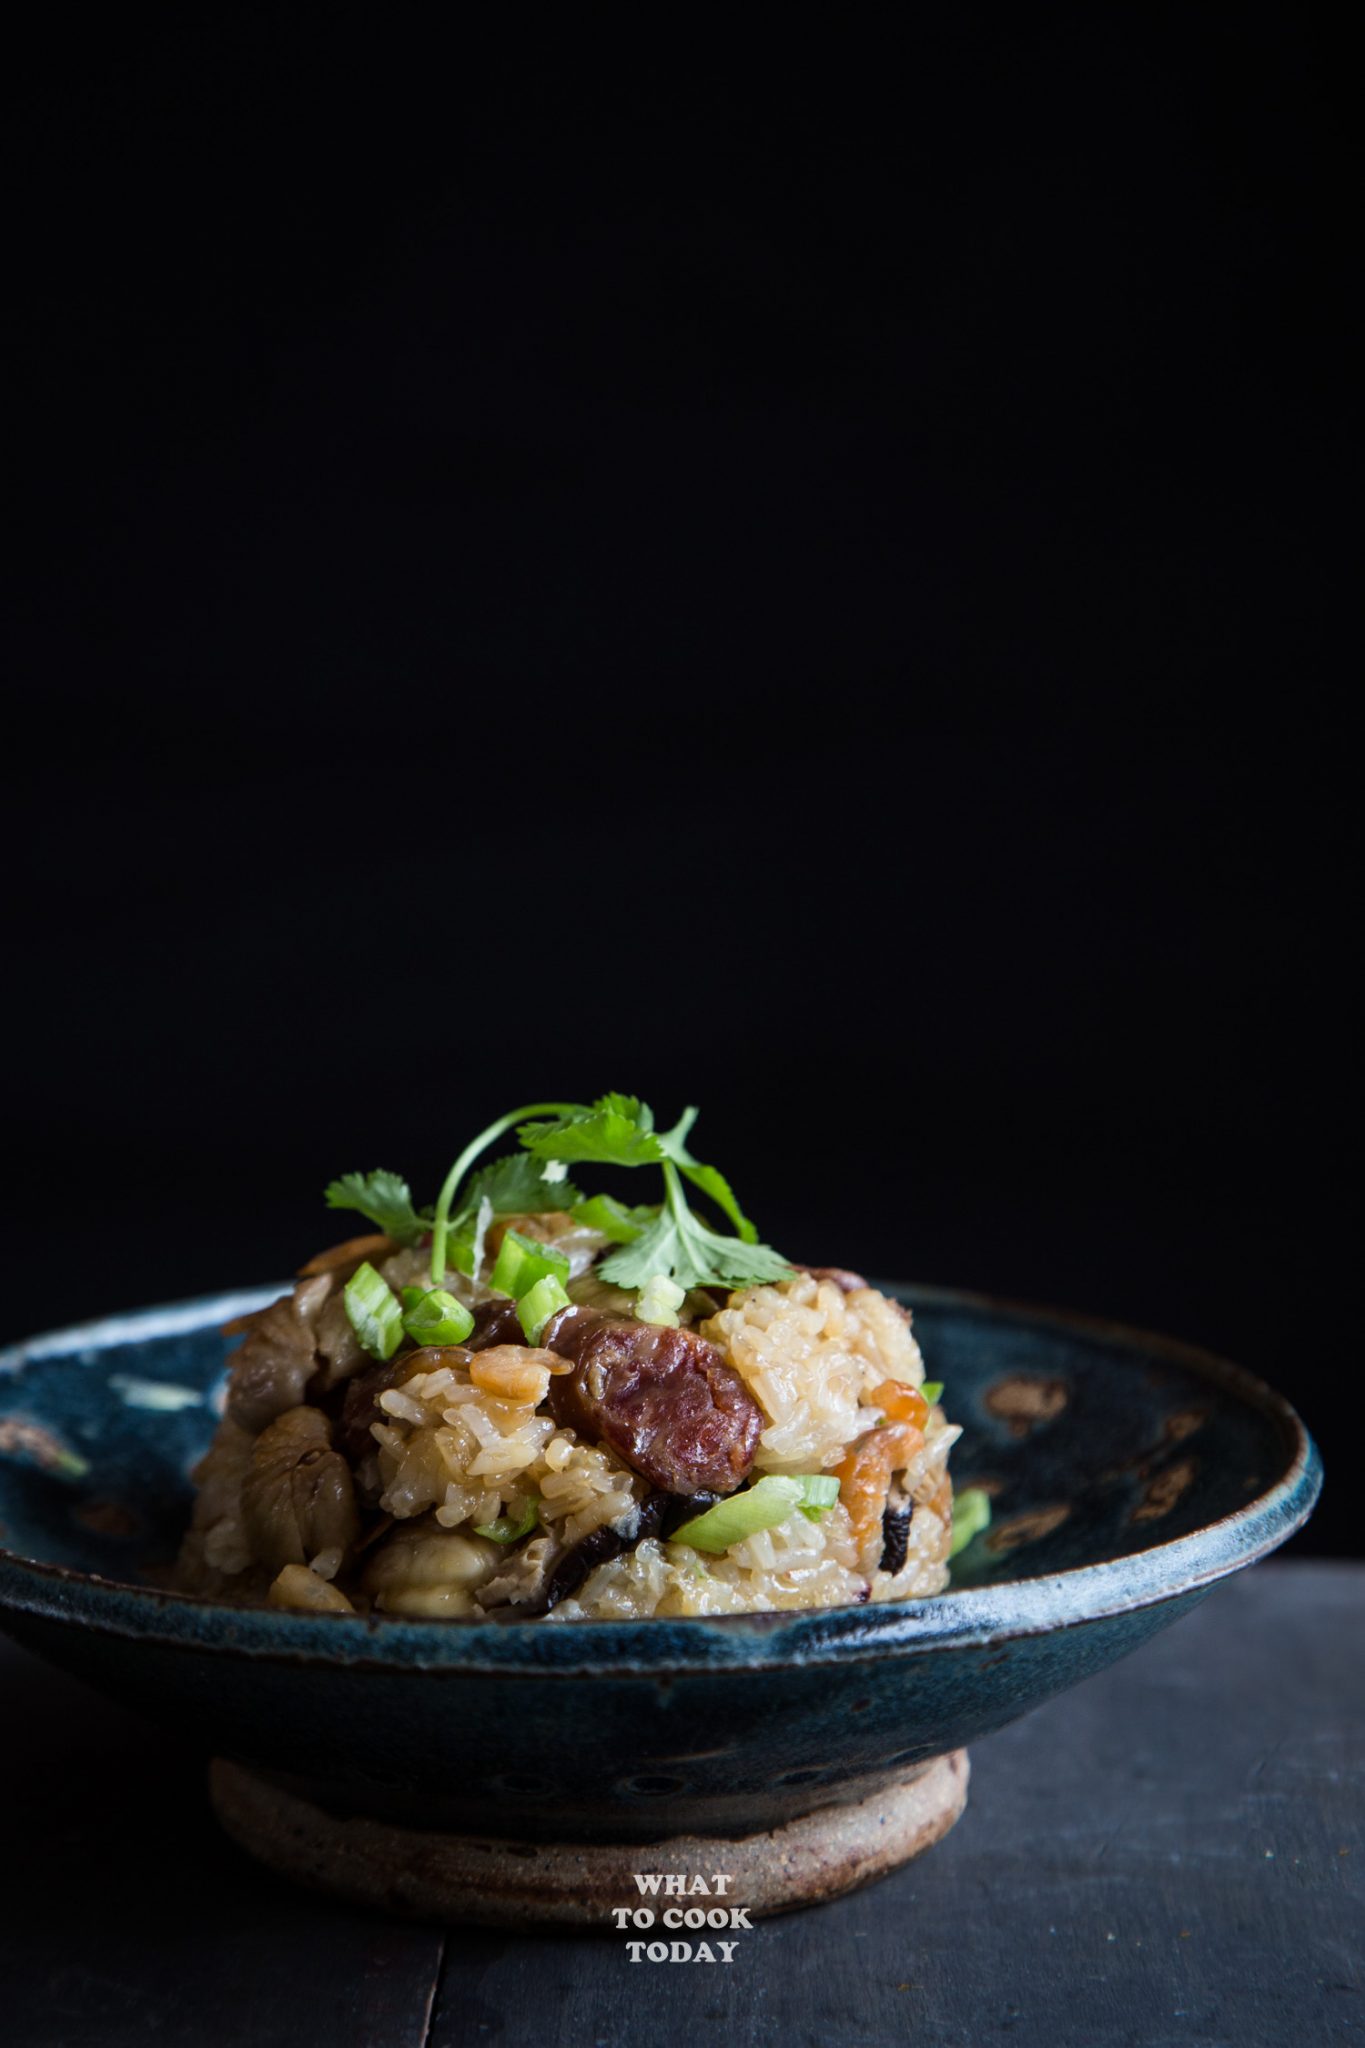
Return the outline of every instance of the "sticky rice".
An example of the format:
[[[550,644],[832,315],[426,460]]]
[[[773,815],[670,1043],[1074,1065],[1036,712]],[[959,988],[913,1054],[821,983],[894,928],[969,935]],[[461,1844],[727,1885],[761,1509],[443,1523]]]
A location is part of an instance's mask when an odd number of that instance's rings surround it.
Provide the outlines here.
[[[413,1353],[382,1369],[364,1358],[337,1308],[347,1269],[339,1262],[248,1322],[221,1424],[195,1475],[197,1499],[180,1561],[180,1585],[204,1596],[322,1612],[373,1612],[421,1620],[521,1616],[559,1623],[823,1607],[936,1594],[946,1585],[953,1510],[947,1458],[960,1431],[919,1397],[925,1369],[905,1308],[871,1287],[801,1270],[783,1281],[689,1299],[686,1321],[739,1377],[762,1417],[747,1484],[767,1474],[838,1476],[839,1498],[747,1534],[719,1552],[688,1543],[674,1503],[607,1443],[555,1415],[552,1383],[571,1369],[552,1349],[514,1343]],[[393,1251],[378,1269],[398,1289],[413,1270],[414,1253]],[[880,1457],[888,1478],[871,1519],[860,1488]],[[569,1287],[596,1310],[603,1294],[588,1265]],[[489,1310],[489,1289],[464,1281],[462,1297],[471,1310]]]

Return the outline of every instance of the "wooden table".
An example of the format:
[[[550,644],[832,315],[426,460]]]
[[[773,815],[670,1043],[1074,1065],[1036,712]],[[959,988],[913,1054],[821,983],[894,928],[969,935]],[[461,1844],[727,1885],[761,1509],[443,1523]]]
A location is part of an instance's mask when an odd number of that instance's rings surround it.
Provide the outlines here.
[[[1365,2041],[1365,1566],[1276,1563],[1247,1574],[1134,1656],[975,1748],[971,1805],[956,1831],[931,1855],[863,1893],[741,1933],[732,1965],[631,1964],[624,1934],[515,1937],[390,1922],[287,1889],[250,1864],[220,1836],[205,1806],[202,1758],[0,1641],[6,1790],[0,1958],[0,2038],[18,2048],[146,2043],[351,2048],[667,2048],[667,2044],[836,2048],[904,2041],[926,2048],[970,2048],[1005,2039],[1015,2048],[1260,2048]]]

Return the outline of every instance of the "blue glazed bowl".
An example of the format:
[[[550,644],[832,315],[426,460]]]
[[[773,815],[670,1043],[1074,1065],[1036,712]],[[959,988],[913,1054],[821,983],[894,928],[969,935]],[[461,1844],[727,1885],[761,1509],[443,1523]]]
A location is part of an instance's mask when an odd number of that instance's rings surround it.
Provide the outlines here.
[[[1277,1394],[1231,1365],[1183,1345],[1096,1322],[924,1288],[895,1288],[910,1305],[931,1376],[946,1382],[945,1408],[965,1429],[952,1463],[957,1484],[983,1483],[994,1493],[994,1525],[956,1560],[953,1590],[937,1599],[855,1608],[698,1619],[507,1626],[236,1610],[162,1589],[191,1503],[189,1472],[215,1425],[229,1347],[219,1326],[283,1290],[266,1289],[132,1314],[36,1339],[0,1355],[0,1620],[18,1640],[115,1696],[200,1734],[205,1745],[353,1813],[533,1841],[645,1842],[680,1833],[750,1835],[843,1800],[999,1726],[1135,1647],[1202,1598],[1217,1580],[1267,1554],[1307,1519],[1321,1485],[1318,1455],[1295,1413]]]

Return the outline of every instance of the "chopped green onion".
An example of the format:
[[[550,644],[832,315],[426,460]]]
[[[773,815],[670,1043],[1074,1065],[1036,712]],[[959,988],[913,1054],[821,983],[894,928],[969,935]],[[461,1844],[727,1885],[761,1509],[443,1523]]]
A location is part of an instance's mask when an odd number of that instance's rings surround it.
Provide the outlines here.
[[[838,1478],[831,1474],[798,1475],[804,1490],[800,1510],[806,1518],[815,1521],[838,1501],[840,1491]]]
[[[919,1390],[926,1402],[932,1407],[940,1401],[944,1390],[944,1383],[925,1381]]]
[[[949,1557],[954,1557],[991,1524],[990,1498],[982,1488],[968,1488],[955,1495],[953,1503],[952,1532]]]
[[[385,1361],[391,1358],[401,1342],[403,1334],[403,1311],[397,1296],[369,1262],[365,1260],[357,1269],[344,1288],[344,1304],[348,1318],[362,1348],[372,1357]]]
[[[747,1489],[716,1504],[675,1531],[672,1540],[697,1549],[720,1553],[754,1533],[783,1524],[805,1499],[806,1479],[782,1475],[766,1475]]]
[[[543,1277],[552,1276],[562,1284],[568,1279],[570,1270],[569,1257],[555,1248],[509,1228],[505,1233],[489,1284],[495,1291],[511,1296],[518,1301]]]
[[[461,1344],[474,1328],[474,1318],[470,1310],[453,1295],[444,1289],[425,1290],[405,1288],[403,1292],[403,1329],[420,1346],[449,1346]]]
[[[648,1279],[639,1294],[636,1310],[637,1320],[660,1327],[677,1328],[679,1323],[678,1311],[686,1298],[686,1290],[663,1274],[655,1274]]]
[[[517,1305],[518,1317],[529,1346],[538,1345],[546,1324],[559,1311],[571,1305],[569,1296],[555,1273],[545,1273],[519,1299]]]
[[[539,1499],[534,1495],[527,1503],[520,1517],[514,1520],[510,1515],[502,1515],[492,1522],[484,1525],[474,1525],[476,1534],[500,1544],[507,1544],[518,1540],[529,1533],[537,1524],[539,1512]]]

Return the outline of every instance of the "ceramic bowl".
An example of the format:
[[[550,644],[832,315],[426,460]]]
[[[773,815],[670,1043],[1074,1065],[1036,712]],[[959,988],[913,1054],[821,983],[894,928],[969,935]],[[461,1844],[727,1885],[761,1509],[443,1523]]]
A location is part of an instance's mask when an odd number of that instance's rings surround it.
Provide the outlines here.
[[[1318,1454],[1288,1403],[1243,1371],[1184,1345],[1096,1322],[927,1288],[899,1287],[950,1417],[964,1425],[953,1476],[993,1493],[994,1524],[957,1559],[947,1595],[897,1604],[699,1619],[528,1625],[442,1624],[234,1609],[161,1589],[191,1502],[189,1470],[209,1439],[221,1401],[229,1346],[219,1326],[283,1290],[264,1289],[117,1317],[23,1343],[0,1359],[0,1621],[21,1642],[123,1700],[199,1733],[206,1747],[353,1814],[531,1842],[654,1842],[677,1834],[743,1837],[859,1796],[998,1727],[1140,1644],[1203,1597],[1217,1580],[1270,1552],[1307,1518],[1321,1485]]]

